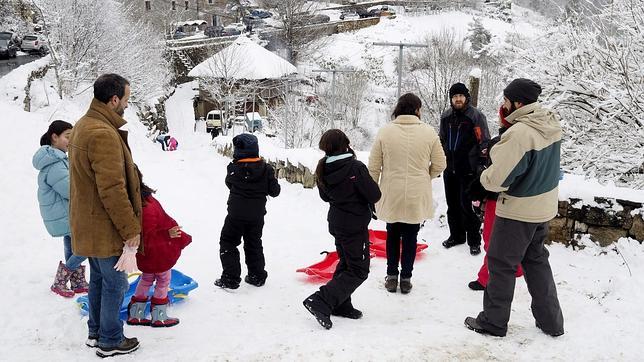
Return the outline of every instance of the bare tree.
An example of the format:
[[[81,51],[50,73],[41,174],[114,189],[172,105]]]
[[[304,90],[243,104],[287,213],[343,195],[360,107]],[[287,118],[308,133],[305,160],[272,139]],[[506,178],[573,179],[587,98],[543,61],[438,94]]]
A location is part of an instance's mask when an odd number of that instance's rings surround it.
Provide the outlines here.
[[[315,40],[320,38],[322,34],[313,27],[307,25],[314,15],[316,2],[304,0],[261,0],[264,7],[274,10],[277,14],[276,18],[281,22],[282,28],[276,32],[277,40],[282,42],[287,54],[287,60],[292,63],[296,63],[304,51],[308,50],[307,47],[312,44]],[[322,46],[318,43],[317,46]]]

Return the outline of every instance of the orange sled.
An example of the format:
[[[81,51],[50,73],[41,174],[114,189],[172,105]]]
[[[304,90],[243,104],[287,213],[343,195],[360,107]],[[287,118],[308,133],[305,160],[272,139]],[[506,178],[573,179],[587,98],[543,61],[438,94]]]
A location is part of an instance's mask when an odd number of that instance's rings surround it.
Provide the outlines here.
[[[369,229],[370,251],[372,253],[379,257],[386,257],[386,244],[387,232],[380,230],[373,230]],[[428,248],[428,245],[423,243],[417,243],[416,253],[418,254],[424,249]]]

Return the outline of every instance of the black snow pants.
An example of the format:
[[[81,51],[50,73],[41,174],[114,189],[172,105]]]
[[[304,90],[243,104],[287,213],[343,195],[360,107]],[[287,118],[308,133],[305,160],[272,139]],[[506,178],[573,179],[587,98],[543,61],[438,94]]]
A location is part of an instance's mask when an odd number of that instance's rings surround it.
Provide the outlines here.
[[[444,174],[444,181],[447,207],[447,216],[450,233],[450,238],[460,243],[467,241],[469,246],[481,246],[481,241],[480,229],[481,223],[472,206],[472,200],[466,191],[475,176],[455,174],[447,171]]]
[[[339,262],[332,279],[325,285],[320,288],[319,295],[331,311],[347,307],[351,304],[351,295],[368,277],[370,261],[368,228],[366,227],[355,230],[346,230],[329,225],[329,231],[334,236],[336,248],[339,258]]]
[[[548,259],[549,253],[544,244],[548,231],[548,223],[531,223],[513,220],[497,216],[494,224],[489,247],[487,254],[489,273],[490,278],[484,293],[483,310],[477,317],[478,323],[485,329],[499,335],[506,335],[516,281],[515,273],[519,264],[523,267],[525,281],[532,299],[531,309],[537,325],[545,332],[549,334],[560,334],[564,332],[564,322],[550,265]]]
[[[243,236],[244,246],[245,262],[247,266],[249,275],[253,275],[266,278],[265,263],[261,238],[264,224],[263,218],[255,220],[243,220],[227,216],[224,223],[221,233],[220,242],[220,257],[223,269],[222,278],[226,278],[239,283],[241,274],[240,255],[238,248]]]

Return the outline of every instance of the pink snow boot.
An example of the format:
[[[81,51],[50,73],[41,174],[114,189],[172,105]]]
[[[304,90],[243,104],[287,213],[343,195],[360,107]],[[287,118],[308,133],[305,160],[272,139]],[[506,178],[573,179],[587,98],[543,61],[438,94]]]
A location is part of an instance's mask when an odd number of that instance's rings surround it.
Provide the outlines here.
[[[59,263],[54,282],[50,289],[54,292],[64,297],[69,298],[73,297],[75,293],[67,287],[67,282],[69,281],[72,274],[72,271],[67,268],[61,261]]]
[[[89,285],[85,278],[85,266],[81,265],[79,268],[73,271],[70,278],[71,290],[75,293],[87,293],[89,289]]]
[[[179,319],[170,317],[167,314],[167,307],[169,302],[168,298],[157,298],[153,297],[151,300],[151,319],[152,317],[151,326],[154,327],[171,327],[179,324]]]

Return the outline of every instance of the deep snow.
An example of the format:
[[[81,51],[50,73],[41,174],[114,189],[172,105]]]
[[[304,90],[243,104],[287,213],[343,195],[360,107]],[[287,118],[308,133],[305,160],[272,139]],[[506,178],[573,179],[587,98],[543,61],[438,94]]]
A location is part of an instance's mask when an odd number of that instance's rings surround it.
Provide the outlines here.
[[[518,279],[508,337],[500,339],[478,335],[463,326],[464,317],[480,312],[482,293],[470,291],[465,284],[475,277],[483,256],[471,257],[464,246],[446,250],[438,243],[448,235],[443,216],[445,208],[441,179],[435,182],[434,195],[438,206],[436,219],[426,224],[419,235],[430,246],[416,262],[413,279],[414,289],[410,295],[390,294],[384,290],[385,259],[372,259],[370,278],[354,293],[354,303],[366,316],[357,321],[334,318],[334,328],[324,331],[303,308],[300,302],[319,286],[294,270],[321,260],[320,251],[334,248],[325,222],[326,207],[315,191],[281,181],[282,195],[269,201],[263,237],[269,278],[262,289],[244,284],[236,291],[225,291],[211,285],[221,271],[218,255],[218,236],[225,216],[227,192],[223,182],[227,159],[215,153],[207,134],[192,134],[191,85],[181,86],[167,104],[171,131],[180,141],[178,152],[164,152],[144,136],[146,131],[130,111],[126,111],[134,157],[167,211],[195,238],[175,267],[199,281],[200,285],[185,302],[171,307],[171,313],[181,319],[181,325],[167,330],[125,326],[125,335],[138,337],[142,342],[140,350],[122,360],[451,360],[473,359],[526,360],[556,359],[561,360],[638,359],[641,340],[644,252],[638,242],[624,239],[614,248],[601,249],[585,239],[586,250],[576,251],[557,244],[550,247],[551,261],[566,322],[566,334],[556,340],[536,330],[530,311],[530,298],[524,281]],[[93,351],[83,345],[88,328],[74,301],[64,299],[48,291],[62,250],[62,241],[47,236],[39,215],[36,198],[36,173],[30,162],[52,111],[84,109],[89,100],[75,99],[75,106],[58,103],[29,114],[19,109],[19,103],[1,99],[2,121],[12,129],[3,142],[7,150],[0,156],[5,173],[1,183],[5,196],[0,212],[0,228],[4,231],[0,278],[5,294],[0,300],[2,319],[0,360],[87,360],[95,357]],[[615,250],[619,251],[628,263],[633,276]],[[383,229],[382,223],[374,222],[373,227]]]

